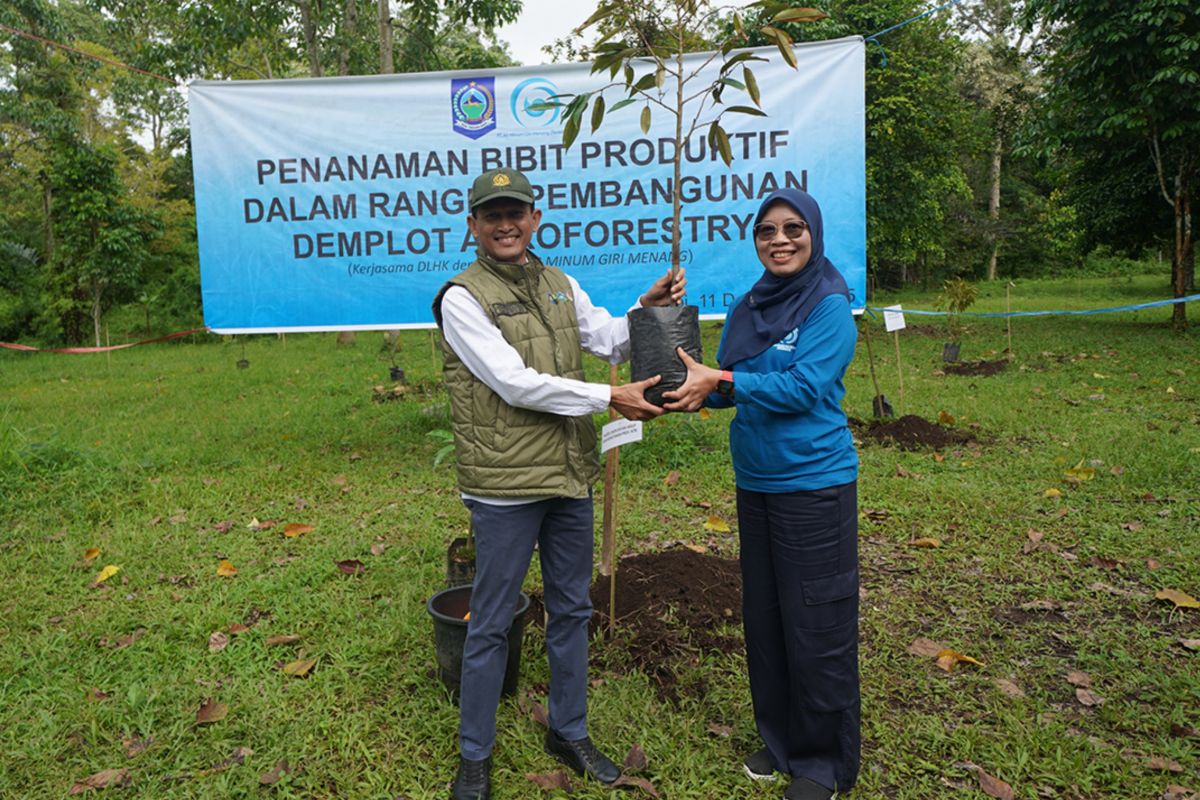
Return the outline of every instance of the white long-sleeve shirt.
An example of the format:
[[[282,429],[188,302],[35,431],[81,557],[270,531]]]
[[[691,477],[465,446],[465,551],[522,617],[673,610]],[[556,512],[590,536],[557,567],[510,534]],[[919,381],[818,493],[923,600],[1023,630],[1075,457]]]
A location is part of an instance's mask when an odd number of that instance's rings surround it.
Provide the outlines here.
[[[466,288],[452,285],[444,294],[441,302],[442,332],[447,343],[471,373],[509,405],[564,416],[580,416],[604,411],[610,403],[611,391],[609,385],[592,383],[539,372],[525,365],[520,355],[491,320],[482,306]],[[575,279],[567,276],[572,290],[582,349],[611,363],[621,363],[629,357],[628,322],[624,316],[614,318],[606,309],[594,305]],[[464,494],[463,498],[504,505],[535,502],[545,497],[513,498],[482,497]]]

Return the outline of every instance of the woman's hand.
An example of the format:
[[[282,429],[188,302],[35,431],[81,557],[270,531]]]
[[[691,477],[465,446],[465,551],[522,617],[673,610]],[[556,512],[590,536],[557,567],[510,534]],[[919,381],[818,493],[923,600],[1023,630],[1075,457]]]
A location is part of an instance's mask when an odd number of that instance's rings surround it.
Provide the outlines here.
[[[684,295],[687,281],[684,268],[680,267],[676,273],[674,282],[672,282],[670,270],[656,281],[639,300],[641,307],[677,305],[681,302]]]
[[[664,413],[663,409],[645,400],[644,392],[661,381],[661,374],[642,381],[611,387],[610,406],[625,418],[631,420],[649,420]]]
[[[706,366],[693,360],[683,348],[679,347],[676,352],[687,368],[688,374],[685,383],[676,390],[664,392],[663,398],[672,401],[665,404],[664,408],[669,411],[684,411],[693,412],[700,409],[709,395],[714,391],[721,376],[721,371]]]

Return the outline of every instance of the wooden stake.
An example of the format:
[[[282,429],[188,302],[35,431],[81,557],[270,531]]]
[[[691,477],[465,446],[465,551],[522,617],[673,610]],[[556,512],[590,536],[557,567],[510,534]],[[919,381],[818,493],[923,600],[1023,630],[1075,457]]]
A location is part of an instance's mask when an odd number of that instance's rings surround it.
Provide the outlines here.
[[[1011,360],[1014,356],[1012,341],[1012,316],[1006,317],[1008,346],[1008,358]],[[1006,313],[1011,314],[1011,289],[1013,285],[1010,280],[1006,285]]]
[[[615,535],[616,486],[619,469],[619,447],[613,447],[607,452],[604,488],[604,499],[602,529],[602,552],[600,574],[609,578],[609,634],[615,633],[616,577]],[[617,365],[610,365],[610,386],[617,386]],[[610,407],[610,422],[620,416]]]
[[[105,344],[106,348],[110,346],[109,331],[108,323],[105,322],[104,330],[105,332]],[[111,370],[111,351],[106,350],[106,365],[109,370]]]
[[[896,356],[899,384],[899,406],[898,413],[903,416],[904,410],[904,392],[903,373],[901,355],[901,350],[899,340],[899,330],[894,331]]]

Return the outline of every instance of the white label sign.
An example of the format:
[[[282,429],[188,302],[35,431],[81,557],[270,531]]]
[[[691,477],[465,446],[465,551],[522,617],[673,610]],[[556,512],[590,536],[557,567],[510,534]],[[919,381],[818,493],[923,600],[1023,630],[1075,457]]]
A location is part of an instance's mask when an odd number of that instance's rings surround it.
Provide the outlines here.
[[[885,327],[885,331],[890,332],[897,331],[905,328],[906,324],[901,305],[896,305],[883,308]]]
[[[602,426],[601,453],[607,452],[609,449],[633,442],[641,441],[643,437],[642,422],[620,419]]]

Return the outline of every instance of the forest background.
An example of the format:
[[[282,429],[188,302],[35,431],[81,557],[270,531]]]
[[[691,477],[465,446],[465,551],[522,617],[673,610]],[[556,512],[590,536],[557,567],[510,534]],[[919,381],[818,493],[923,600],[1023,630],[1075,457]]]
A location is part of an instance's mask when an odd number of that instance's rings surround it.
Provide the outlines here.
[[[1200,10],[1189,0],[1140,0],[1118,4],[1097,0],[966,0],[866,43],[868,271],[873,286],[930,288],[949,278],[987,279],[1132,272],[1158,262],[1165,293],[1183,297],[1195,289],[1191,197],[1200,169]],[[202,325],[194,205],[184,85],[190,79],[256,79],[502,67],[516,64],[494,31],[520,14],[520,0],[216,0],[204,3],[153,0],[7,0],[0,7],[0,340],[47,344],[117,341]],[[811,3],[829,16],[817,24],[781,25],[797,42],[875,34],[933,7],[913,0],[827,0]],[[547,60],[588,59],[589,41],[579,37],[546,43]],[[732,9],[688,45],[699,51],[733,25]],[[765,23],[770,10],[742,10],[752,22]],[[51,40],[132,70],[42,42]],[[1187,307],[1177,304],[1174,321],[1182,325]],[[747,46],[769,44],[751,34]],[[649,3],[626,2],[632,11]]]

